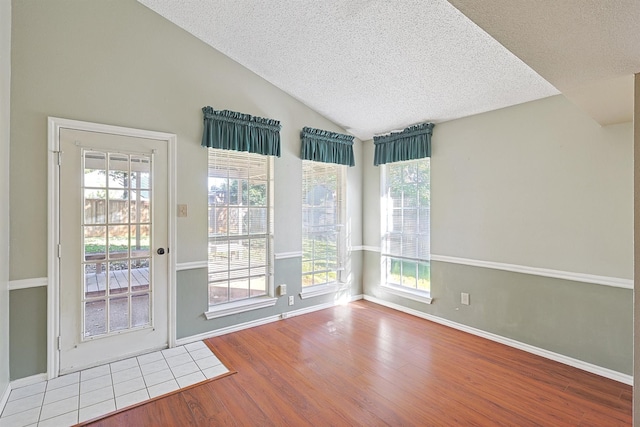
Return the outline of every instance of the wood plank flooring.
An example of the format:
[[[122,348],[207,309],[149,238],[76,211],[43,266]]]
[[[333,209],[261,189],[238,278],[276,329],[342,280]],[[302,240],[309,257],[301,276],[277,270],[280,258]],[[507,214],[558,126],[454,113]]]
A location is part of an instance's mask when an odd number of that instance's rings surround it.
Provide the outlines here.
[[[225,365],[239,373],[206,383],[95,422],[94,426],[377,426],[627,426],[631,425],[632,389],[626,385],[459,331],[365,301],[344,305],[210,339],[206,341]]]

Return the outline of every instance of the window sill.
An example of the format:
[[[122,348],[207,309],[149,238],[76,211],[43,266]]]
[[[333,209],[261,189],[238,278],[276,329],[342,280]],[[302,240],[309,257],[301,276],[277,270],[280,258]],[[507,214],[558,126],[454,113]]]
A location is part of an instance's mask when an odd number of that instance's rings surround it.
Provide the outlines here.
[[[261,297],[259,298],[254,298],[233,302],[223,304],[215,306],[210,306],[208,311],[204,313],[205,317],[209,320],[262,308],[274,306],[277,302],[277,298],[269,297]]]
[[[383,284],[382,283],[381,287],[384,291],[392,294],[416,301],[427,304],[432,304],[432,299],[429,293],[422,291],[417,291],[409,289],[404,289],[398,286]]]
[[[314,286],[307,288],[303,288],[302,292],[299,295],[301,299],[304,299],[333,293],[339,290],[341,288],[336,284],[329,284],[327,285],[322,285]]]

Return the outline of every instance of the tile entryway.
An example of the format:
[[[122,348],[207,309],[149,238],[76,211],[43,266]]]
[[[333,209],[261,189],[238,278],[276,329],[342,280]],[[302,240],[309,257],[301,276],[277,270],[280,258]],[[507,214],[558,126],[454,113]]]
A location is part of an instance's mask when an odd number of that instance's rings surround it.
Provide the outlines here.
[[[221,375],[229,371],[202,341],[182,346],[155,352],[66,375],[51,380],[12,390],[0,417],[0,427],[30,427],[69,426],[101,416],[126,407]]]

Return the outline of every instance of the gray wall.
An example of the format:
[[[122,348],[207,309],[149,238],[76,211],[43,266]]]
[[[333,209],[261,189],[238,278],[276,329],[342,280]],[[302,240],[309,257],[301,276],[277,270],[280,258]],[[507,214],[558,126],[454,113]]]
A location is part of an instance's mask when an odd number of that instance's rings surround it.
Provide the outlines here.
[[[46,287],[37,287],[10,291],[10,352],[11,370],[10,374],[12,380],[23,378],[36,374],[46,372],[47,356],[46,340],[47,328],[47,308]]]
[[[3,0],[0,4],[0,401],[8,388],[9,382],[9,293],[8,289],[9,269],[9,203],[9,154],[10,96],[10,83],[11,63],[10,59],[11,47],[11,1]]]
[[[631,123],[600,127],[561,95],[441,124],[434,128],[431,182],[432,254],[437,255],[534,267],[626,279],[633,278],[633,132]],[[364,256],[365,294],[370,295],[627,374],[632,374],[633,294],[631,290],[441,262],[432,262],[432,306],[421,304],[387,294],[379,288],[379,254],[370,251]],[[368,165],[373,151],[371,142],[365,142],[363,155],[365,166],[364,212],[379,212],[379,169]],[[379,246],[379,220],[372,214],[364,220],[364,245]],[[460,306],[460,292],[471,293],[471,306]]]
[[[275,160],[275,252],[301,252],[301,170],[299,132],[305,125],[344,133],[345,131],[233,61],[133,0],[89,2],[80,0],[49,2],[37,0],[13,2],[13,41],[11,120],[11,252],[10,275],[12,280],[45,277],[47,273],[46,235],[47,229],[47,116],[52,116],[174,133],[178,135],[177,180],[177,203],[188,205],[189,217],[177,219],[177,263],[207,261],[207,155],[200,145],[202,122],[201,108],[206,105],[277,119],[282,122],[282,157]],[[201,271],[182,272],[178,275],[178,301],[190,303],[178,305],[178,328],[182,337],[290,309],[279,302],[274,311],[259,311],[228,319],[203,321],[202,314],[206,304],[206,285]],[[355,141],[356,166],[348,171],[348,216],[353,226],[351,245],[360,246],[361,188],[361,142]],[[276,264],[276,285],[288,281],[289,294],[300,292],[300,277],[282,268],[301,263],[299,258]],[[32,295],[29,301],[22,299],[11,302],[11,310],[17,312],[39,303],[38,296]],[[297,303],[294,308],[325,302],[323,296]],[[360,286],[358,273],[349,292],[357,293]],[[12,347],[12,356],[18,358],[28,350]],[[35,365],[21,373],[38,374],[40,367]],[[29,179],[23,179],[26,168],[30,171]]]
[[[631,123],[601,127],[561,95],[521,105],[442,124],[434,128],[432,206],[432,252],[436,254],[629,279],[633,278],[633,207],[632,154],[633,134]]]

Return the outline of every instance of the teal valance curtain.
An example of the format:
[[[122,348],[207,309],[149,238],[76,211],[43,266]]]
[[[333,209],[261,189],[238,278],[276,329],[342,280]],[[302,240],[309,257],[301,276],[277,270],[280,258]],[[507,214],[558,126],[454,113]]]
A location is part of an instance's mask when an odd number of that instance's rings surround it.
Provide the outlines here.
[[[204,114],[204,128],[201,146],[213,148],[248,152],[280,157],[280,132],[281,126],[279,120],[258,117],[227,110],[214,110],[211,106],[201,108]]]
[[[407,128],[402,131],[374,137],[374,143],[375,147],[374,156],[374,165],[377,166],[383,164],[401,161],[419,159],[431,156],[431,139],[434,123],[421,123]]]
[[[305,160],[310,160],[327,163],[332,163],[351,166],[355,166],[353,148],[353,136],[308,127],[304,127],[301,133],[301,158]]]

